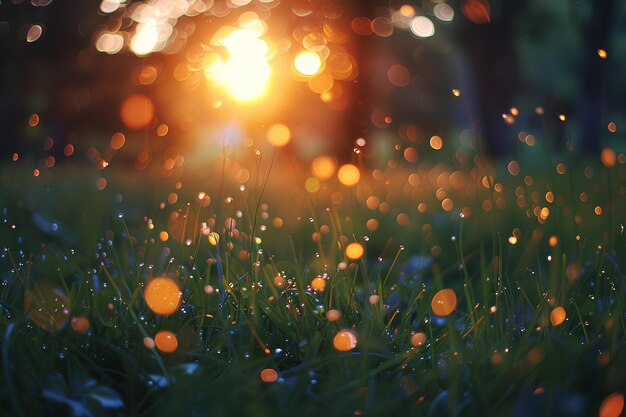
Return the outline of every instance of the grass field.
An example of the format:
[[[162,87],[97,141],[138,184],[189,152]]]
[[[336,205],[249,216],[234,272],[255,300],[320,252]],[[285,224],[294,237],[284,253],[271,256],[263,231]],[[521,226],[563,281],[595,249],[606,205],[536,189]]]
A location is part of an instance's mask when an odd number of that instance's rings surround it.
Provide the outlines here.
[[[319,168],[296,167],[282,151],[255,156],[251,149],[242,150],[246,163],[218,158],[199,174],[193,170],[165,177],[158,167],[138,172],[115,162],[103,172],[70,158],[34,176],[32,160],[5,161],[1,167],[0,350],[0,414],[15,416],[57,415],[96,416],[249,415],[562,416],[620,416],[626,384],[625,253],[626,171],[623,155],[609,151],[583,158],[572,152],[554,155],[524,146],[524,157],[488,165],[470,144],[447,144],[440,152],[420,144],[418,162],[401,147],[377,168],[357,154],[353,156],[362,176],[354,187]],[[149,294],[146,287],[158,276],[175,285],[173,293],[162,287]]]

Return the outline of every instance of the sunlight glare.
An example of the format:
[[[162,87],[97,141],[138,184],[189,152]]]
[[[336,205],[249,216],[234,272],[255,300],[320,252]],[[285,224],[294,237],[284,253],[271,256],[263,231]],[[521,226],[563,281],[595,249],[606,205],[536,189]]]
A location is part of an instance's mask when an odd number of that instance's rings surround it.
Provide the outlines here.
[[[245,28],[239,28],[230,32],[223,38],[217,40],[218,44],[224,46],[228,52],[229,57],[219,69],[215,75],[224,86],[230,96],[239,101],[248,102],[257,100],[266,92],[271,73],[268,59],[269,45],[265,40],[260,39],[261,33],[257,30]]]

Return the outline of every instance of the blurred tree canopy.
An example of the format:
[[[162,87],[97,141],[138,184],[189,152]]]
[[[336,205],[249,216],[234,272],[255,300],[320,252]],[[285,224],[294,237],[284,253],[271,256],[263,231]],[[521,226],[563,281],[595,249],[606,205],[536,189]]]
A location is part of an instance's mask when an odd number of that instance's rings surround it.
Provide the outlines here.
[[[418,39],[409,32],[397,30],[389,37],[351,35],[350,47],[359,64],[360,74],[349,87],[350,104],[340,111],[330,111],[300,92],[307,105],[316,106],[319,120],[335,118],[333,140],[342,145],[334,149],[341,159],[348,159],[355,139],[378,129],[372,126],[371,115],[379,107],[387,109],[393,117],[393,129],[403,122],[416,123],[423,135],[453,134],[473,123],[489,152],[496,157],[515,151],[517,131],[542,133],[553,150],[562,149],[569,140],[577,149],[595,152],[606,139],[607,121],[623,121],[625,81],[621,72],[626,56],[626,4],[615,0],[577,1],[562,0],[490,1],[491,15],[488,24],[475,24],[462,14],[464,0],[449,2],[456,13],[450,23],[437,22],[435,35],[428,39]],[[98,2],[92,1],[69,5],[60,1],[45,2],[13,0],[0,3],[0,44],[3,52],[0,64],[0,80],[3,93],[0,99],[0,130],[3,136],[0,147],[2,154],[40,149],[43,132],[28,128],[28,117],[35,112],[47,121],[46,135],[61,143],[75,142],[87,136],[106,139],[120,126],[118,110],[122,98],[137,88],[127,78],[142,60],[127,52],[113,56],[98,53],[93,46],[94,33],[107,24],[108,17],[99,12]],[[401,1],[358,1],[338,2],[348,26],[354,16],[386,16],[406,3]],[[388,68],[395,63],[403,64],[412,74],[411,84],[402,90],[385,87]],[[43,27],[43,35],[35,42],[26,42],[28,26],[35,23]],[[466,113],[459,111],[450,90],[459,88],[468,109]],[[512,127],[504,122],[503,117],[513,106],[521,110]],[[407,3],[426,13],[436,3],[426,1]],[[195,16],[207,25],[221,25],[222,20]],[[599,49],[608,51],[606,60],[598,56]],[[567,125],[557,119],[560,114],[567,116]],[[310,7],[321,6],[323,2],[310,1]],[[544,114],[541,118],[534,111],[543,108]],[[297,106],[288,111],[295,115],[299,110]]]

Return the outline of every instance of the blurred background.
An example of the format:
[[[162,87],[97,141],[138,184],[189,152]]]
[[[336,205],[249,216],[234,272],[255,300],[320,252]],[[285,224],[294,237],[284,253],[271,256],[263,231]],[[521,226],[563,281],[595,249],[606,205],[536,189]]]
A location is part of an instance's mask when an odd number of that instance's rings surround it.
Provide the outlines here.
[[[276,122],[287,125],[294,139],[286,146],[297,161],[308,163],[319,154],[333,154],[339,162],[351,160],[358,137],[377,144],[400,140],[421,144],[436,134],[446,143],[465,129],[475,129],[486,151],[497,158],[517,152],[519,132],[545,135],[537,150],[559,151],[567,145],[588,153],[600,150],[603,143],[618,137],[617,127],[623,119],[625,80],[622,76],[626,54],[626,3],[610,0],[586,1],[419,1],[212,1],[84,1],[71,5],[51,0],[8,0],[0,3],[1,87],[0,111],[1,151],[5,161],[15,153],[32,159],[32,165],[45,170],[48,155],[59,161],[70,153],[66,145],[73,145],[77,157],[101,164],[114,162],[144,169],[151,164],[163,164],[169,155],[211,154],[206,148],[221,141],[260,146],[267,129]],[[227,91],[238,80],[214,80],[211,65],[227,62],[233,51],[224,51],[222,30],[248,26],[266,43],[264,55],[271,72],[259,98],[240,100]],[[303,51],[313,52],[320,60],[308,75],[294,68],[295,58]],[[109,146],[114,133],[124,134],[124,149]],[[130,121],[121,116],[124,102],[137,93],[127,110]],[[362,150],[374,154],[383,146]],[[252,75],[245,72],[238,75],[242,81]],[[458,98],[450,92],[455,88],[462,94]]]

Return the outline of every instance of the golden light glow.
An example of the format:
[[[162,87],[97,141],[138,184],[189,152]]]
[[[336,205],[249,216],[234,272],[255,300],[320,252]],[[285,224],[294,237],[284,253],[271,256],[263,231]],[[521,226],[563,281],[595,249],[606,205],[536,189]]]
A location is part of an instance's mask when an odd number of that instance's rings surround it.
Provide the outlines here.
[[[357,344],[357,337],[352,331],[348,330],[342,330],[336,334],[333,340],[333,345],[335,349],[341,352],[345,352],[353,350]]]
[[[168,278],[154,278],[148,282],[144,294],[145,299],[148,306],[154,313],[161,315],[171,315],[177,310],[180,305],[182,294],[177,284],[172,280]]]
[[[437,292],[433,297],[431,303],[431,309],[435,315],[444,317],[449,315],[455,310],[457,302],[457,298],[455,292],[451,289],[443,289]]]
[[[178,341],[176,336],[172,332],[168,331],[159,331],[155,336],[154,341],[156,345],[157,349],[163,352],[168,353],[174,352],[178,347]]]
[[[218,57],[205,65],[205,70],[209,78],[224,86],[229,95],[236,100],[244,102],[254,101],[263,96],[267,89],[271,74],[271,70],[268,62],[269,46],[265,40],[261,39],[263,25],[259,21],[259,24],[247,24],[245,28],[240,28],[218,32],[217,38],[213,43],[226,48],[229,56],[223,63]]]
[[[322,61],[320,57],[317,53],[310,51],[303,51],[298,53],[294,59],[294,66],[297,71],[301,74],[305,76],[312,76],[318,73],[321,69]]]

